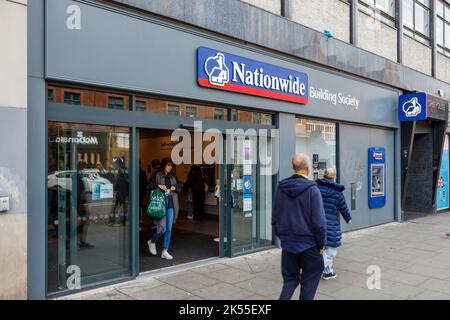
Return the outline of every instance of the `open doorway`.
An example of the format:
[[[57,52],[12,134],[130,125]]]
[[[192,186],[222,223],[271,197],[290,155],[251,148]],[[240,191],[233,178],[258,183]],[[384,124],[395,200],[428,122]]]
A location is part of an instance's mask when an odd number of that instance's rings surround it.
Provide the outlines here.
[[[220,182],[220,168],[218,164],[208,165],[200,164],[199,168],[204,176],[204,187],[205,192],[204,203],[192,194],[192,185],[189,181],[189,175],[193,165],[187,164],[174,165],[172,170],[180,187],[177,191],[178,205],[179,209],[176,220],[173,224],[168,252],[173,256],[172,260],[162,259],[161,255],[163,236],[156,242],[157,256],[152,256],[149,251],[148,242],[156,230],[155,221],[148,217],[146,211],[149,194],[148,189],[157,172],[164,169],[159,166],[165,158],[170,158],[175,143],[171,141],[171,130],[141,129],[139,133],[140,193],[140,220],[139,224],[140,236],[140,272],[148,271],[219,256],[219,231],[220,203],[216,192]],[[203,214],[199,214],[199,205],[203,210]]]

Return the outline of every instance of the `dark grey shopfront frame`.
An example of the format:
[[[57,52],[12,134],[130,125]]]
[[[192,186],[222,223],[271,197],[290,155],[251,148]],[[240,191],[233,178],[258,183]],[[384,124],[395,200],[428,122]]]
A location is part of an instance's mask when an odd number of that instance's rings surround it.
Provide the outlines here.
[[[139,204],[138,200],[139,180],[139,129],[150,129],[173,130],[183,127],[194,127],[194,118],[183,117],[136,111],[136,94],[131,94],[130,110],[115,110],[71,105],[67,104],[47,103],[47,122],[59,122],[126,127],[130,128],[130,173],[132,183],[130,187],[131,201],[130,236],[130,262],[131,272],[130,277],[123,277],[112,280],[110,274],[96,276],[96,282],[91,285],[83,286],[83,290],[104,285],[105,282],[115,282],[128,280],[138,276],[140,272],[139,267],[140,263],[139,248]],[[232,227],[232,214],[231,210],[223,211],[224,207],[220,206],[220,236],[219,257],[230,256],[234,255],[231,241],[233,232]],[[245,130],[252,128],[257,130],[262,129],[272,129],[276,127],[269,125],[258,125],[218,120],[202,120],[202,130],[219,129],[224,135],[227,129],[234,129],[239,128]],[[82,290],[65,290],[48,296],[58,296],[77,292]],[[223,175],[224,169],[222,164],[221,169],[221,189],[224,193]],[[224,237],[229,239],[224,250]],[[176,98],[166,98],[172,100],[180,100]],[[259,248],[254,251],[264,250]],[[225,208],[231,208],[229,204]],[[224,221],[228,222],[226,227]],[[99,88],[100,91],[106,88]],[[227,234],[225,236],[225,226]]]
[[[48,40],[55,41],[54,34],[48,38],[48,15],[45,3],[91,5],[95,8],[105,9],[105,15],[101,17],[102,23],[108,25],[108,11],[169,28],[179,32],[177,39],[199,36],[209,45],[214,42],[225,51],[230,50],[236,54],[242,54],[267,63],[274,63],[290,68],[295,64],[315,75],[314,84],[332,88],[338,86],[351,87],[369,101],[375,101],[370,110],[362,110],[362,114],[349,114],[338,108],[334,109],[318,101],[311,102],[307,109],[292,103],[276,102],[272,100],[202,89],[202,96],[190,81],[194,81],[192,73],[189,83],[184,83],[188,90],[169,90],[163,95],[190,98],[201,96],[208,104],[221,102],[222,104],[246,107],[257,107],[262,110],[278,111],[275,117],[276,127],[280,128],[280,154],[291,154],[295,143],[295,114],[310,117],[388,127],[394,129],[398,128],[398,123],[391,114],[373,120],[372,115],[379,115],[381,104],[392,105],[393,98],[387,99],[381,88],[397,91],[378,85],[370,85],[371,89],[365,88],[370,82],[334,71],[301,62],[285,55],[277,54],[237,41],[170,22],[131,13],[96,2],[90,1],[57,1],[33,0],[28,7],[28,40],[29,44],[28,89],[29,106],[28,111],[28,154],[33,155],[28,162],[28,206],[29,210],[28,225],[28,298],[33,299],[45,299],[47,291],[46,267],[47,255],[46,227],[47,198],[41,195],[46,194],[47,168],[47,121],[52,120],[78,122],[73,120],[92,121],[93,117],[101,116],[100,123],[114,125],[127,125],[121,117],[113,119],[115,115],[122,115],[121,111],[107,110],[108,115],[92,108],[73,109],[67,110],[63,105],[46,107],[46,81],[65,81],[93,86],[98,85],[105,89],[109,88],[140,93],[152,93],[162,94],[164,91],[148,89],[128,83],[119,84],[102,81],[109,76],[109,72],[103,73],[100,67],[98,74],[101,79],[78,78],[69,76],[73,70],[71,66],[84,69],[92,69],[85,57],[78,57],[76,52],[55,52],[47,46]],[[137,127],[147,127],[142,114],[129,112],[129,120],[134,122],[131,128],[132,143],[137,143]],[[76,61],[65,66],[60,64],[63,69],[55,69],[54,61],[67,60],[67,55],[80,58],[83,66]],[[277,179],[283,178],[291,174],[290,163],[286,162],[281,163]],[[398,190],[400,175],[398,144],[396,146],[396,191]],[[400,220],[400,197],[396,193],[396,219]],[[85,52],[95,52],[97,57],[112,58],[89,48],[78,48]],[[133,61],[123,56],[122,61],[127,65],[139,64],[139,61]],[[175,127],[179,122],[173,118],[167,118],[169,126]],[[70,119],[68,111],[84,111]],[[61,25],[57,31],[64,38],[65,27]],[[115,34],[110,31],[108,38],[114,41]],[[400,138],[399,129],[396,133],[396,143]],[[96,39],[96,30],[92,30],[92,38]],[[336,75],[344,81],[336,83]],[[83,12],[83,16],[90,12],[87,7]],[[159,120],[153,127],[161,126]],[[136,49],[127,45],[128,50]],[[67,46],[63,45],[61,49],[65,50]],[[110,62],[109,66],[118,65]],[[133,154],[134,160],[139,155]],[[53,66],[49,70],[49,62]],[[82,42],[88,39],[80,38]],[[182,83],[187,78],[181,78]]]

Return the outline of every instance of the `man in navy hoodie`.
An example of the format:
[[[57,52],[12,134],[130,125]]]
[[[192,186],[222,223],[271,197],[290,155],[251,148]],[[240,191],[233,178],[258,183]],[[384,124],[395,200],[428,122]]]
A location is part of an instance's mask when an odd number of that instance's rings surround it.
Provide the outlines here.
[[[324,268],[324,263],[322,255],[325,242],[326,230],[326,223],[321,194],[315,182],[308,179],[310,167],[310,161],[308,155],[298,154],[292,158],[292,165],[295,175],[280,181],[275,197],[272,215],[272,226],[276,236],[281,239],[283,288],[279,300],[290,300],[297,286],[301,284],[300,300],[313,300]]]

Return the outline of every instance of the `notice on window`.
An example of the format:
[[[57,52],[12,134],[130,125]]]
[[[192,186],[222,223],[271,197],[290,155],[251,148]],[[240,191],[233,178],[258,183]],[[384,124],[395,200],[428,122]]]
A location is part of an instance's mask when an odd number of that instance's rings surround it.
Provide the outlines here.
[[[101,184],[100,187],[100,199],[112,199],[113,197],[113,184]]]
[[[244,194],[243,199],[243,211],[246,212],[252,212],[252,194]]]
[[[108,199],[112,199],[113,197],[113,185],[111,184],[105,184],[93,183],[92,186],[92,200]]]
[[[243,167],[243,174],[246,175],[252,175],[252,165],[250,164],[244,164]]]
[[[241,191],[239,190],[243,190],[243,179],[237,179],[236,182],[236,190]]]

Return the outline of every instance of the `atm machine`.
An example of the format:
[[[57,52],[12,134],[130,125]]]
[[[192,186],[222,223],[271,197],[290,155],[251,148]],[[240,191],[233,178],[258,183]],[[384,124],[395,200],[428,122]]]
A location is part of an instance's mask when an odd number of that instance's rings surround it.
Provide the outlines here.
[[[374,147],[368,149],[368,171],[369,169],[368,178],[369,182],[368,191],[369,189],[368,200],[369,208],[373,209],[378,208],[385,206],[386,202],[386,178],[385,174],[386,170],[385,158],[386,160],[385,148],[378,147]]]

